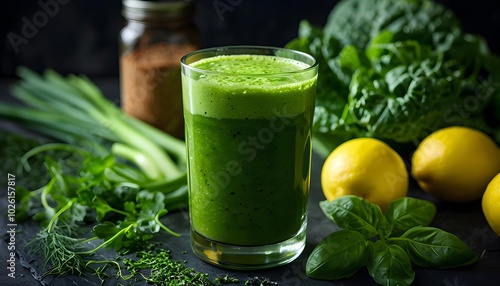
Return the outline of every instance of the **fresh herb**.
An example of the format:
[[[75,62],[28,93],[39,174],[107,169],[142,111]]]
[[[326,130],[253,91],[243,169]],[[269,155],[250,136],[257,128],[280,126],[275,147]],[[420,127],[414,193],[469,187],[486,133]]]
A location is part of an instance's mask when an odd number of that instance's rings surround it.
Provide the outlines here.
[[[319,61],[318,87],[313,131],[315,151],[326,156],[338,145],[350,139],[360,137],[375,137],[391,143],[414,144],[434,131],[447,126],[460,125],[472,127],[488,133],[500,144],[500,57],[491,53],[483,37],[463,32],[455,15],[443,6],[430,0],[379,0],[375,1],[353,0],[339,1],[332,11],[324,27],[315,27],[305,20],[301,22],[297,38],[288,43],[287,47],[310,53]],[[476,107],[472,109],[466,105],[470,100]]]
[[[355,274],[366,262],[368,255],[368,250],[366,244],[366,239],[363,235],[356,231],[348,230],[341,230],[331,234],[325,238],[318,244],[310,255],[307,262],[306,269],[306,274],[313,278],[329,280],[349,277]]]
[[[129,259],[125,259],[122,261],[132,276],[140,275],[148,283],[156,285],[197,285],[201,286],[208,285],[212,286],[217,285],[239,283],[239,280],[227,274],[217,277],[212,281],[208,274],[198,272],[193,269],[186,266],[182,263],[172,259],[169,251],[161,249],[157,249],[156,251],[151,250],[139,252],[135,255],[139,258],[137,260]]]
[[[75,152],[82,157],[82,165],[76,174],[61,172],[63,163],[46,156],[45,163],[53,178],[43,187],[33,192],[25,192],[18,209],[22,213],[26,213],[46,226],[27,246],[30,252],[43,256],[47,275],[81,274],[86,270],[89,257],[102,248],[112,248],[122,253],[141,249],[158,231],[165,231],[175,236],[179,236],[161,223],[159,218],[167,213],[165,205],[176,199],[170,196],[179,190],[174,189],[168,193],[150,190],[132,182],[132,178],[125,179],[121,176],[116,177],[116,173],[132,174],[134,169],[129,166],[117,163],[111,155],[104,158],[95,157],[92,153],[67,145],[52,144],[51,147],[67,147],[67,151]],[[80,239],[82,234],[78,231],[80,227],[89,222],[94,224],[91,237]],[[98,239],[103,239],[97,247],[89,248],[89,242]],[[45,149],[48,145],[42,145]],[[39,206],[31,209],[24,209]]]
[[[377,283],[385,285],[410,285],[414,279],[415,273],[412,268],[412,263],[423,267],[440,268],[448,268],[468,265],[477,261],[478,257],[464,242],[454,235],[440,229],[428,226],[434,217],[436,210],[434,205],[428,201],[407,197],[396,200],[391,203],[384,215],[378,206],[356,196],[344,196],[330,202],[326,201],[320,202],[320,206],[326,216],[333,220],[342,230],[334,232],[322,240],[311,253],[306,264],[306,273],[309,277],[317,279],[338,279],[352,276],[362,267],[367,267],[369,273]]]
[[[220,276],[215,278],[215,282],[219,284],[226,284],[239,283],[239,279],[236,278],[229,275],[230,274],[226,274],[222,276]]]
[[[206,273],[197,272],[192,268],[188,268],[183,263],[171,259],[170,251],[159,249],[155,252],[150,250],[137,252],[138,260],[124,259],[123,262],[130,274],[134,276],[138,274],[142,276],[146,282],[158,285],[214,285],[214,284]],[[144,271],[148,273],[143,273]]]
[[[185,147],[183,142],[123,113],[120,109],[102,95],[99,89],[86,78],[71,75],[65,78],[50,69],[42,76],[21,67],[18,72],[22,80],[14,85],[12,93],[28,107],[0,102],[0,117],[14,121],[46,137],[43,144],[32,147],[16,160],[23,169],[24,182],[31,182],[29,189],[22,186],[21,180],[16,190],[17,207],[15,220],[20,221],[31,218],[41,224],[42,230],[27,246],[28,250],[44,261],[45,275],[83,274],[90,264],[103,263],[102,267],[94,269],[99,276],[108,263],[90,258],[101,249],[111,248],[123,254],[143,249],[156,233],[163,231],[175,236],[180,236],[161,223],[160,218],[169,212],[187,206],[187,196],[185,156]],[[91,235],[86,237],[81,231],[83,226],[92,226]],[[6,143],[24,141],[32,145],[29,140],[15,138]],[[35,187],[33,182],[44,182]]]
[[[368,262],[367,268],[370,275],[377,283],[384,285],[409,285],[414,281],[415,273],[412,268],[410,260],[404,249],[394,244],[390,244],[382,240],[377,240],[374,244],[372,241],[368,242],[371,252],[371,256]]]
[[[247,286],[263,286],[278,285],[278,283],[267,278],[263,277],[255,276],[256,277],[252,277],[246,280],[244,285]]]
[[[83,251],[84,247],[83,240],[75,238],[62,234],[63,231],[56,231],[57,228],[55,224],[58,217],[73,205],[74,201],[70,201],[53,216],[48,225],[44,230],[37,234],[37,237],[29,242],[27,247],[34,252],[40,254],[46,259],[44,262],[44,268],[51,268],[41,276],[53,275],[81,274],[85,268],[85,262],[83,258],[79,253]]]
[[[473,263],[477,260],[477,256],[455,235],[433,227],[414,227],[409,230],[399,237],[390,238],[391,242],[400,246],[406,250],[412,262],[422,267],[437,268],[448,268],[466,265]]]

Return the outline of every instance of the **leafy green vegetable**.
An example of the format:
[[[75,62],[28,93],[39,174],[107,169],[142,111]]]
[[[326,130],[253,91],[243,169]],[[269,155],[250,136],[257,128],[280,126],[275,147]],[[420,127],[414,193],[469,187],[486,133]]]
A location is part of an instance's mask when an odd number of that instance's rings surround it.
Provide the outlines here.
[[[360,267],[367,266],[369,273],[377,283],[385,285],[410,285],[416,276],[411,266],[412,262],[422,267],[447,268],[468,265],[477,261],[478,257],[467,245],[456,236],[440,229],[428,226],[434,217],[436,211],[435,207],[431,202],[419,199],[407,197],[401,198],[391,202],[384,216],[378,206],[356,196],[343,196],[330,202],[324,201],[320,202],[320,206],[327,217],[333,219],[342,230],[334,232],[321,241],[310,254],[306,266],[306,273],[309,277],[317,279],[338,279],[354,275]]]
[[[451,125],[463,125],[479,129],[491,135],[500,143],[500,103],[500,57],[491,53],[484,39],[477,35],[467,34],[462,31],[458,19],[450,10],[430,0],[378,0],[374,1],[344,0],[338,3],[331,12],[326,24],[323,28],[311,26],[305,19],[300,24],[298,36],[285,46],[309,53],[319,61],[318,89],[313,127],[314,149],[325,157],[336,147],[347,140],[358,137],[375,137],[395,145],[416,143],[435,130]]]
[[[447,37],[459,36],[460,23],[456,17],[451,11],[440,5],[428,0],[399,0],[395,1],[387,0],[378,0],[370,1],[357,0],[353,1],[340,1],[332,11],[324,28],[324,33],[335,35],[344,45],[351,44],[361,49],[366,47],[371,40],[381,32],[387,30],[397,33],[398,40],[416,39],[426,44],[431,43],[436,46],[444,45],[443,50],[447,48],[445,44],[453,40]],[[357,14],[352,12],[357,10]]]
[[[322,240],[315,248],[310,255],[307,261],[306,268],[307,275],[313,278],[320,279],[338,279],[352,276],[357,272],[359,268],[366,265],[366,261],[368,256],[368,252],[366,244],[366,238],[358,232],[350,230],[341,230],[331,234]]]
[[[392,242],[397,244],[406,249],[412,262],[422,267],[443,268],[450,268],[472,264],[478,260],[477,256],[473,251],[469,249],[465,243],[456,236],[452,234],[436,228],[419,226],[412,228],[405,233],[400,237],[391,239]]]

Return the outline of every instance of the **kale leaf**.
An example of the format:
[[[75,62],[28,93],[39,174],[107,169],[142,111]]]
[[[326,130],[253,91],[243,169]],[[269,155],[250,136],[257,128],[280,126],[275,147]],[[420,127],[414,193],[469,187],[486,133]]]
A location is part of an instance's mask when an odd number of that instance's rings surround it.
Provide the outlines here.
[[[500,57],[491,53],[485,40],[481,36],[463,33],[458,19],[452,12],[441,5],[429,0],[378,0],[374,1],[342,0],[334,7],[324,27],[315,27],[305,20],[300,23],[298,37],[289,42],[286,47],[310,53],[320,64],[315,115],[313,124],[314,148],[321,155],[326,156],[337,146],[347,140],[358,137],[373,137],[383,140],[397,148],[402,145],[413,145],[434,131],[447,126],[460,125],[472,127],[484,131],[500,143]]]

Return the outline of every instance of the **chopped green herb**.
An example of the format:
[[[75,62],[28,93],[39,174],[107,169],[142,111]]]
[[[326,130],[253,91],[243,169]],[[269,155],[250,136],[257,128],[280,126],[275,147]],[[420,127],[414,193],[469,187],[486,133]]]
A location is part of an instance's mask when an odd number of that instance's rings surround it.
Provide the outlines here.
[[[156,285],[197,285],[201,286],[210,285],[217,285],[211,281],[208,274],[198,272],[191,268],[186,267],[183,263],[171,259],[170,251],[162,249],[160,249],[155,252],[151,251],[143,251],[137,252],[138,259],[135,261],[131,259],[124,259],[123,262],[129,272],[133,275],[140,274],[146,282],[155,284]]]
[[[236,278],[229,275],[230,274],[225,274],[224,276],[220,277],[220,276],[215,278],[215,282],[219,283],[220,284],[224,284],[239,283],[239,279]]]
[[[247,286],[263,286],[274,285],[278,285],[278,283],[271,280],[267,278],[255,276],[246,280],[244,285]]]

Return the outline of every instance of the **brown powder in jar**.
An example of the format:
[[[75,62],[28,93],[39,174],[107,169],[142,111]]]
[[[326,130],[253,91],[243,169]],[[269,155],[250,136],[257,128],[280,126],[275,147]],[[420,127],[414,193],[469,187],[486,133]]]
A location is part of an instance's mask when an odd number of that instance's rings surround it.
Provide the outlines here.
[[[135,50],[135,51],[123,55],[120,60],[121,75],[121,94],[122,108],[125,112],[166,132],[176,137],[180,138],[184,138],[184,129],[182,95],[180,61],[182,56],[196,49],[196,46],[189,44],[170,44],[160,43]]]

